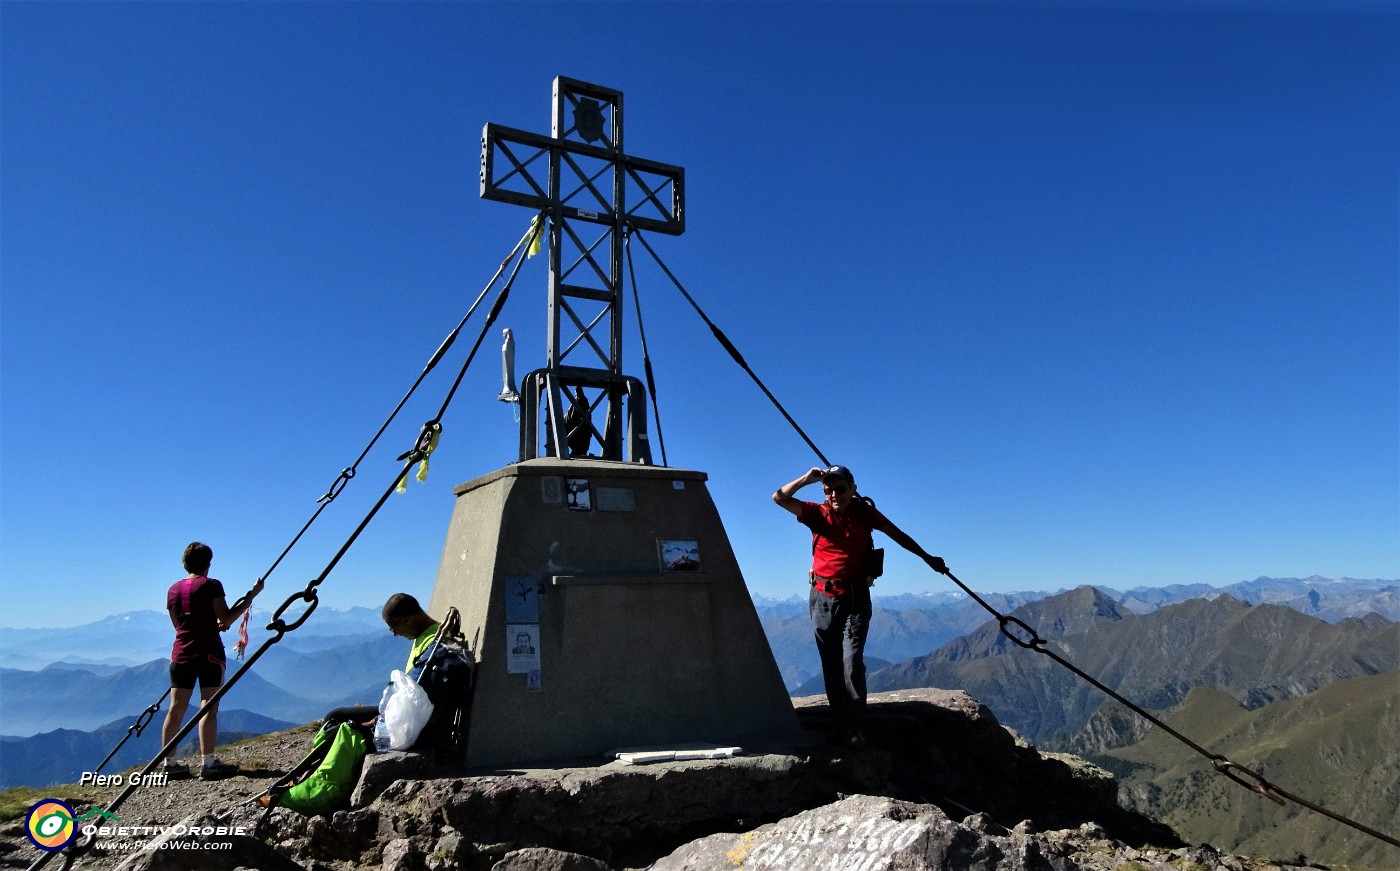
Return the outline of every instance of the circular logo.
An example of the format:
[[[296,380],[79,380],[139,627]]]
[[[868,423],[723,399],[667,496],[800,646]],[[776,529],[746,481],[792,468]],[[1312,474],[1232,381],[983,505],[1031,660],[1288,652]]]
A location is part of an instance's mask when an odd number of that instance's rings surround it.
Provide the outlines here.
[[[33,844],[40,849],[51,852],[60,850],[72,842],[77,833],[74,809],[62,800],[49,798],[40,801],[31,807],[26,817],[26,834]]]

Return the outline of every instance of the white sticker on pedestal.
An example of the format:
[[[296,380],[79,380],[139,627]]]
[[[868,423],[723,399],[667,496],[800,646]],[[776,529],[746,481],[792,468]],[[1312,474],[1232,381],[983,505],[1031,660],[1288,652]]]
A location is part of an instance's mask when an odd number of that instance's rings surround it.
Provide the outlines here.
[[[511,674],[526,674],[540,669],[539,643],[539,624],[507,624],[506,629],[507,671]]]

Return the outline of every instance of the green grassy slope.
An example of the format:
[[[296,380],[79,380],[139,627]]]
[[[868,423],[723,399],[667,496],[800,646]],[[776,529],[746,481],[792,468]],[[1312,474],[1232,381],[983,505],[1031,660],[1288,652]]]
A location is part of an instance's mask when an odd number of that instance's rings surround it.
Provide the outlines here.
[[[1279,787],[1395,838],[1400,831],[1400,671],[1335,682],[1303,698],[1281,701],[1250,712],[1224,692],[1209,686],[1195,687],[1181,704],[1161,715],[1162,720],[1205,747],[1255,771]],[[1122,777],[1120,795],[1130,806],[1172,825],[1187,841],[1206,842],[1230,852],[1291,860],[1301,854],[1313,861],[1375,869],[1400,867],[1400,850],[1290,802],[1283,808],[1215,772],[1210,763],[1160,730],[1153,730],[1139,743],[1107,752],[1105,763],[1129,763],[1133,770]]]

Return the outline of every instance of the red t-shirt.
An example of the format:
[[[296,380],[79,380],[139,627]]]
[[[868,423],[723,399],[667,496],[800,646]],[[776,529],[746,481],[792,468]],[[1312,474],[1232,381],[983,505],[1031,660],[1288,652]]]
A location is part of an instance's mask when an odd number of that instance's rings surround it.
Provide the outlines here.
[[[812,572],[818,577],[847,583],[864,583],[868,575],[866,560],[873,545],[872,530],[888,522],[879,511],[865,502],[853,500],[845,512],[835,512],[825,503],[803,502],[796,519],[813,531],[813,557]]]
[[[176,632],[170,660],[176,664],[207,659],[221,663],[225,663],[225,655],[213,602],[226,596],[219,580],[201,576],[190,576],[172,585],[167,592],[167,609]]]

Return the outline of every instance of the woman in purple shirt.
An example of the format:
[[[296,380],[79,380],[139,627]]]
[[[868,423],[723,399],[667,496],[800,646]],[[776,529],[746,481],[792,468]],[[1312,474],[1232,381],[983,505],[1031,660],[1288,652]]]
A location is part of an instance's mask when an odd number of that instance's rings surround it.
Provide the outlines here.
[[[170,660],[171,701],[162,729],[162,743],[167,744],[178,733],[197,682],[201,692],[201,707],[205,706],[222,684],[226,660],[220,633],[230,628],[251,604],[253,599],[263,588],[262,578],[258,579],[249,595],[230,610],[220,581],[207,577],[212,560],[212,550],[207,544],[192,542],[184,551],[182,563],[189,575],[168,588],[166,606],[176,633]],[[217,706],[217,702],[199,723],[198,732],[202,764],[200,776],[206,778],[225,776],[236,771],[236,766],[224,764],[214,755],[217,731]],[[173,759],[173,751],[164,761],[164,772],[173,776],[189,776],[189,767]]]

